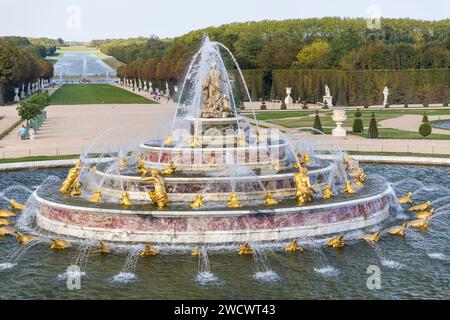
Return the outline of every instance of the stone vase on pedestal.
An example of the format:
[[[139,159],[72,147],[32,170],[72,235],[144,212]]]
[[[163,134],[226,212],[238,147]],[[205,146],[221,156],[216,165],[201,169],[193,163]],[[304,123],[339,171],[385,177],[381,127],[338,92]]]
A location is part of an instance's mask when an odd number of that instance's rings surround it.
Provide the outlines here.
[[[20,100],[18,93],[19,93],[19,88],[14,88],[14,92],[15,94],[14,98],[14,102],[19,102]]]
[[[346,135],[346,131],[342,126],[345,121],[346,121],[347,117],[346,112],[346,108],[344,107],[334,107],[333,110],[332,120],[336,122],[336,126],[337,127],[332,130],[332,136],[337,137],[345,137]]]
[[[287,95],[284,100],[284,101],[286,105],[293,104],[293,98],[291,96],[292,89],[293,88],[289,87],[284,88],[286,89],[286,95]]]

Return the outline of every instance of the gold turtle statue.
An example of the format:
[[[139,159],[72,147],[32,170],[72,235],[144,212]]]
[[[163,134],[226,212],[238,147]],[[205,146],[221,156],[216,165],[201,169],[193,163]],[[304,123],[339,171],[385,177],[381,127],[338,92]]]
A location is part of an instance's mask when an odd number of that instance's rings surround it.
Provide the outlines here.
[[[15,217],[16,215],[17,214],[13,212],[8,210],[0,210],[0,217],[5,218]]]
[[[431,208],[433,209],[420,211],[415,214],[415,217],[418,219],[422,219],[431,217],[434,214],[435,210],[434,208]]]
[[[30,242],[38,240],[38,237],[31,235],[29,235],[23,234],[18,231],[16,231],[16,239],[19,244],[24,245],[28,244]]]
[[[102,241],[100,241],[99,244],[99,246],[97,250],[93,251],[93,253],[97,253],[106,254],[111,252],[110,248]]]
[[[12,210],[21,211],[25,208],[25,205],[20,203],[13,199],[11,199],[9,205]]]
[[[431,205],[431,201],[427,201],[423,203],[418,205],[413,206],[409,208],[408,207],[408,211],[422,211],[428,209]]]
[[[419,219],[415,220],[407,222],[407,227],[410,227],[421,230],[427,230],[429,225],[429,220],[427,219]]]
[[[7,219],[0,219],[0,226],[7,226],[13,224]]]
[[[63,250],[71,247],[70,243],[68,241],[59,239],[52,239],[50,249],[59,250]]]
[[[377,232],[373,233],[368,233],[361,236],[360,239],[369,242],[378,242],[381,237],[381,232]]]
[[[199,254],[200,251],[198,246],[196,247],[193,249],[192,248],[191,255],[192,256],[196,257],[200,255]]]
[[[159,251],[155,248],[151,246],[148,244],[146,244],[144,249],[138,254],[141,256],[155,256],[159,254]]]
[[[395,226],[388,229],[388,233],[391,235],[405,236],[405,231],[408,225],[406,221],[403,225],[399,226]]]
[[[0,227],[0,236],[11,235],[16,234],[18,232],[16,228],[9,226],[4,226]]]

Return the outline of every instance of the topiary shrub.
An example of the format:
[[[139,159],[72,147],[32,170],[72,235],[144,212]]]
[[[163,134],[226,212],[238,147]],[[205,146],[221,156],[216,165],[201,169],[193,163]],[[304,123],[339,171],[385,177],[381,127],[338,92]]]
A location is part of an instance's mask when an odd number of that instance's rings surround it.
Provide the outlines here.
[[[431,125],[427,122],[425,122],[421,124],[419,128],[419,134],[423,137],[425,137],[431,134],[432,129]]]
[[[424,108],[425,107],[429,107],[429,103],[426,101],[424,102],[423,103]]]
[[[282,100],[280,109],[282,110],[286,110],[287,108],[286,104],[283,98]]]
[[[266,106],[265,101],[262,101],[262,103],[260,107],[260,110],[266,110],[267,109]]]
[[[309,107],[308,106],[308,102],[307,104],[306,100],[302,102],[302,107],[300,108],[304,109],[308,109]]]
[[[375,118],[375,114],[373,112],[372,114],[369,126],[368,133],[368,137],[371,138],[377,138],[379,134],[377,126],[377,123]]]
[[[429,122],[428,118],[426,113],[424,113],[422,120],[423,123],[428,122]]]
[[[323,130],[320,119],[319,114],[317,109],[316,111],[315,117],[314,121],[313,128],[321,132],[323,132]],[[320,133],[314,130],[313,133],[314,134],[318,134]]]
[[[364,104],[363,108],[364,107],[366,109],[370,108],[369,107],[369,105],[368,104]]]
[[[353,132],[363,132],[363,123],[361,118],[360,118],[362,114],[358,108],[357,110],[354,114],[355,118],[353,124]]]

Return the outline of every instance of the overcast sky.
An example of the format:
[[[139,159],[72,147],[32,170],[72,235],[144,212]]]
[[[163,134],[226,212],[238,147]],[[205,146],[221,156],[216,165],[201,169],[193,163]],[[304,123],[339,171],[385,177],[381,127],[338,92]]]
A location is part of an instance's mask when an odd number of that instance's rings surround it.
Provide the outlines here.
[[[61,38],[71,41],[88,41],[93,39],[124,38],[156,34],[162,38],[180,35],[196,29],[211,26],[217,26],[225,23],[271,19],[285,19],[329,16],[352,17],[366,17],[371,14],[380,14],[384,17],[405,17],[417,19],[433,20],[448,19],[450,15],[450,0],[334,0],[188,0],[37,0],[0,0],[0,35],[15,35],[37,37]]]

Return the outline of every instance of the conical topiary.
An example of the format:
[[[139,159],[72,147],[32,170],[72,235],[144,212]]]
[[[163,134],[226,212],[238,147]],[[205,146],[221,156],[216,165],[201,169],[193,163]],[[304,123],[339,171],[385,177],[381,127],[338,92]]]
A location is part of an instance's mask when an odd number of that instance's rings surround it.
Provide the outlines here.
[[[266,110],[267,109],[266,106],[265,101],[263,100],[260,107],[260,110]]]
[[[286,110],[287,108],[286,104],[283,98],[281,101],[281,105],[280,109],[282,110]]]
[[[321,124],[320,117],[318,111],[317,109],[315,115],[313,127],[314,129],[318,130],[318,131],[313,130],[313,134],[320,134],[318,133],[323,132],[323,129]],[[321,132],[317,132],[319,131],[320,131]]]
[[[368,137],[371,138],[377,138],[379,134],[377,126],[377,123],[375,118],[375,114],[373,112],[370,121],[368,132]]]
[[[354,115],[355,117],[353,124],[353,132],[357,133],[359,132],[363,132],[363,123],[361,118],[360,118],[362,114],[358,108]]]
[[[424,113],[422,120],[423,123],[428,122],[429,122],[428,118],[426,113]]]

